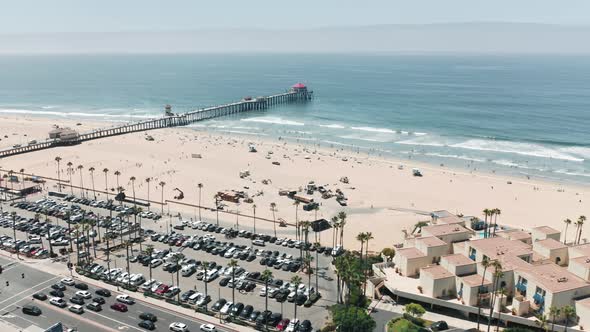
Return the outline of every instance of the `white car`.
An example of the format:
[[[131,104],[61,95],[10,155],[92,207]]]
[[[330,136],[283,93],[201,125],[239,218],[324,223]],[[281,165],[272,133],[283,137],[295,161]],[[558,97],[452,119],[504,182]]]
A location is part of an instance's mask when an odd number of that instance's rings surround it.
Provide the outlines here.
[[[285,331],[288,332],[295,332],[298,326],[299,322],[300,321],[296,318],[294,318],[294,319],[290,321]]]
[[[153,259],[150,263],[151,267],[154,268],[162,264],[163,262],[163,260],[161,259]]]
[[[252,244],[260,246],[265,246],[265,242],[263,240],[259,239],[256,239],[252,241]]]
[[[60,284],[61,283],[68,286],[73,286],[75,283],[73,279],[71,278],[64,278],[60,280]]]
[[[85,299],[89,299],[93,296],[89,293],[91,292],[85,291],[78,291],[75,293],[78,297],[79,296]]]
[[[216,327],[212,324],[203,324],[200,326],[200,330],[206,332],[214,332],[216,331]]]
[[[188,332],[188,327],[186,324],[178,322],[172,322],[169,327],[171,331],[178,332]]]
[[[68,309],[70,311],[78,314],[82,314],[84,311],[83,307],[79,305],[70,305]]]
[[[221,314],[228,314],[231,309],[233,305],[233,302],[229,301],[222,307],[222,309],[220,311]]]
[[[57,297],[53,297],[55,298],[51,298],[49,302],[51,304],[59,307],[62,308],[66,307],[67,305],[66,301],[61,298]]]
[[[119,303],[120,302],[127,304],[132,304],[134,303],[134,299],[130,297],[131,296],[124,294],[120,294],[122,295],[117,295],[116,299]]]

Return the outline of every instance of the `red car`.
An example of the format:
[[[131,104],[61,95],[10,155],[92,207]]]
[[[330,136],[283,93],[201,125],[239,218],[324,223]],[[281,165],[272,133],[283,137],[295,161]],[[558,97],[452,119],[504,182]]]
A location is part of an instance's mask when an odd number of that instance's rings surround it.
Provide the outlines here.
[[[163,295],[168,291],[170,287],[168,285],[162,284],[156,289],[155,293],[159,295]]]
[[[127,312],[128,310],[127,306],[124,304],[120,303],[116,303],[112,305],[111,304],[111,309],[115,310],[116,311],[123,312]]]
[[[279,331],[284,331],[287,327],[290,321],[289,319],[285,318],[280,321],[276,327]]]

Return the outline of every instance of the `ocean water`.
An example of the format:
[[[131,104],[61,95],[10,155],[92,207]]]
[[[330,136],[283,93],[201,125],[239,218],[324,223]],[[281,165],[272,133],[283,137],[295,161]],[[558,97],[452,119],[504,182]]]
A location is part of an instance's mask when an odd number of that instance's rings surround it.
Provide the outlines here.
[[[245,96],[259,96],[283,91],[296,82],[306,83],[315,93],[314,101],[304,105],[290,105],[194,124],[195,129],[256,136],[278,137],[323,146],[341,147],[362,153],[369,153],[473,169],[494,170],[498,173],[590,184],[590,58],[567,56],[397,56],[294,55],[152,55],[0,56],[0,113],[88,119],[95,118],[111,121],[133,121],[162,114],[163,105],[171,104],[176,112],[237,100]]]

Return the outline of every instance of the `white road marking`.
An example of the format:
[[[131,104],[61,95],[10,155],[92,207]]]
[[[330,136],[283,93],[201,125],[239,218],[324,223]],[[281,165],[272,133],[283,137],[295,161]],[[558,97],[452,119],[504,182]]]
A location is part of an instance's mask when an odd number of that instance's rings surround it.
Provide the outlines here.
[[[0,301],[0,305],[16,297],[21,295],[21,294],[33,291],[31,294],[26,297],[30,296],[36,292],[36,290],[35,289],[42,285],[52,282],[56,279],[60,278],[56,276],[52,278],[38,284],[30,288],[20,292],[2,301]],[[7,308],[13,305],[14,303],[0,309],[0,312],[4,311]]]

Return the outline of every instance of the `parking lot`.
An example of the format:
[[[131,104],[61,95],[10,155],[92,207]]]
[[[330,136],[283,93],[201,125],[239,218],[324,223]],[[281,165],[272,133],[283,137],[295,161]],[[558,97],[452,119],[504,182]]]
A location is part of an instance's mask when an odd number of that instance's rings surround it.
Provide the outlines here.
[[[269,235],[255,237],[245,228],[240,233],[221,223],[219,228],[214,221],[200,223],[164,218],[143,221],[142,227],[145,231],[143,243],[133,245],[130,255],[129,271],[137,280],[150,281],[150,264],[153,282],[148,292],[156,291],[164,298],[173,292],[172,299],[183,297],[188,300],[192,292],[204,294],[206,282],[209,297],[208,310],[220,299],[232,302],[232,293],[237,307],[254,311],[264,311],[266,298],[261,273],[267,268],[273,273],[268,292],[268,310],[274,313],[282,313],[281,318],[293,318],[297,306],[297,318],[310,320],[314,329],[323,326],[327,313],[325,306],[333,304],[336,298],[336,283],[331,268],[331,248],[314,248],[308,252],[313,258],[311,265],[315,270],[316,260],[318,267],[318,279],[314,273],[310,277],[304,272],[306,251],[300,248],[306,246],[293,240],[271,239]],[[113,234],[111,247],[120,241],[116,235],[130,233],[124,239],[133,238],[135,231],[133,227],[134,218],[130,214],[129,223],[124,215],[109,223],[105,221],[110,211],[101,206],[83,206],[84,215],[96,216],[96,227],[86,240],[89,244],[96,242],[99,249],[94,263],[107,268],[106,256],[103,250],[105,246],[104,235]],[[125,247],[110,254],[110,268],[115,271],[112,275],[129,284],[130,277],[124,278],[127,267]],[[21,224],[28,224],[37,212],[4,205],[8,213],[15,211],[23,219]],[[56,216],[49,216],[52,228],[67,234],[67,222]],[[41,234],[46,233],[45,215],[41,216],[38,226],[42,244],[27,244],[33,246],[48,247],[47,239]],[[234,259],[237,263],[234,274],[235,282],[231,282],[231,269],[227,266]],[[0,233],[12,237],[12,223],[10,227],[0,228]],[[310,306],[309,299],[317,291],[322,297]],[[297,286],[289,284],[295,274],[302,280]],[[23,240],[30,235],[18,230],[17,238]],[[149,247],[153,247],[152,258],[148,257],[145,251]],[[52,198],[56,204],[66,204],[63,200]],[[183,301],[187,304],[197,305],[196,301]],[[254,240],[270,240],[261,242],[256,245]],[[92,250],[88,249],[90,256],[94,255]],[[208,261],[206,272],[204,265]],[[100,237],[103,243],[98,244]],[[141,279],[136,277],[141,273]]]

